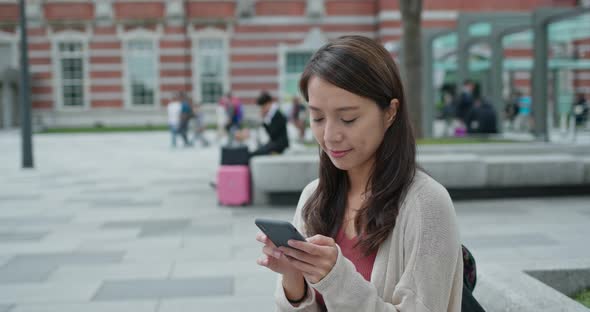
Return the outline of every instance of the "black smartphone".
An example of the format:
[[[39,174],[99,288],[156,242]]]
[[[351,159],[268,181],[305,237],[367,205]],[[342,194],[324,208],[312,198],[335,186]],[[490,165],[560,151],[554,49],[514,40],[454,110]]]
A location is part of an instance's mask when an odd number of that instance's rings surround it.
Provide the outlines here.
[[[266,236],[278,247],[284,246],[285,247],[290,247],[287,242],[291,239],[301,241],[305,241],[305,238],[297,230],[291,223],[285,221],[265,219],[256,218],[255,223]]]

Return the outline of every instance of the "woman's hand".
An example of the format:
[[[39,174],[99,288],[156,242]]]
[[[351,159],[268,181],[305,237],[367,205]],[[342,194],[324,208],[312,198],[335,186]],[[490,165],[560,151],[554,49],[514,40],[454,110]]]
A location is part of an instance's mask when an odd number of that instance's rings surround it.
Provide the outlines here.
[[[332,238],[321,235],[317,235],[308,238],[306,242],[293,240],[289,240],[289,245],[293,248],[280,247],[278,250],[288,257],[282,257],[294,268],[301,272],[307,281],[314,284],[320,281],[331,271],[335,264],[338,256],[338,250],[335,242]]]
[[[292,277],[295,277],[301,274],[288,260],[280,250],[269,240],[267,236],[260,232],[256,235],[256,240],[264,244],[262,251],[264,255],[257,260],[257,264],[267,267],[273,271],[284,275],[288,275]]]

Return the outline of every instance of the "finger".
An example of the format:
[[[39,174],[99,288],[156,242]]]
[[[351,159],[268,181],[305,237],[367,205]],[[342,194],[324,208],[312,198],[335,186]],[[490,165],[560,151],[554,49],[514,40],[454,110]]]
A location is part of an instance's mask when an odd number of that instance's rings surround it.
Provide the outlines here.
[[[323,246],[333,246],[335,243],[334,239],[330,237],[321,235],[317,234],[319,235],[314,235],[314,236],[307,239],[308,242],[318,245]]]
[[[279,247],[279,250],[284,254],[292,258],[294,258],[301,261],[312,264],[317,261],[314,261],[314,256],[304,251],[292,248],[284,247]]]
[[[265,236],[262,232],[258,232],[256,235],[256,240],[261,241],[259,242],[264,242],[265,238],[266,240],[266,234]]]
[[[283,252],[277,248],[266,245],[267,246],[263,247],[263,253],[267,255],[275,258],[279,260],[283,253]]]
[[[293,249],[297,249],[305,252],[311,255],[320,255],[322,246],[316,245],[314,243],[298,241],[294,240],[289,240],[288,243]]]
[[[256,240],[260,242],[270,246],[275,247],[274,243],[269,239],[268,238],[266,235],[261,232],[259,232],[256,236]]]
[[[258,265],[268,267],[269,265],[269,258],[266,256],[262,256],[256,260],[256,262]]]

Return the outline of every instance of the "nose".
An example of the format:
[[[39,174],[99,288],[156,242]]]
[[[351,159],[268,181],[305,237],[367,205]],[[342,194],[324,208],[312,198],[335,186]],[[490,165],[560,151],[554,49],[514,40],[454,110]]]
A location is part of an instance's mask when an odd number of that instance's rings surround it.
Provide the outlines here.
[[[342,141],[343,139],[343,135],[341,130],[339,126],[334,122],[327,120],[325,124],[324,133],[324,142],[331,143],[338,143]]]

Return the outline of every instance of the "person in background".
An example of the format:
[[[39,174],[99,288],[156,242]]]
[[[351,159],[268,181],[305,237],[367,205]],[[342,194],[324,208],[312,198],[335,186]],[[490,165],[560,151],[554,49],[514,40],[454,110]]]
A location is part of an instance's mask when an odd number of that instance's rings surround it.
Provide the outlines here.
[[[269,142],[261,146],[249,155],[252,157],[260,155],[279,154],[283,153],[289,146],[289,140],[287,130],[287,119],[284,114],[280,111],[278,104],[274,102],[272,96],[267,92],[263,91],[258,98],[256,103],[260,108],[261,117],[263,118],[263,126],[269,137]]]
[[[530,96],[526,96],[522,94],[518,97],[518,113],[516,117],[514,122],[516,130],[526,132],[530,131],[532,128],[532,122],[531,118],[532,110],[532,101]]]
[[[520,91],[515,91],[511,96],[505,106],[504,111],[505,126],[507,130],[513,130],[514,128],[515,119],[518,114],[518,99],[519,99],[521,95]]]
[[[217,136],[218,140],[225,136],[226,132],[225,133],[225,128],[228,122],[227,110],[227,106],[228,106],[230,101],[227,95],[224,95],[220,97],[218,104],[216,108],[217,130]],[[227,93],[230,94],[232,93]]]
[[[466,79],[463,84],[460,95],[457,98],[457,102],[455,106],[455,110],[456,118],[466,126],[467,126],[467,115],[470,111],[473,106],[474,99],[473,96],[473,91],[475,86],[474,82],[470,79]]]
[[[585,125],[588,119],[588,114],[589,110],[588,103],[584,95],[585,94],[579,94],[573,106],[573,113],[575,118],[575,122],[576,126],[580,127]]]
[[[168,122],[171,135],[171,146],[176,148],[176,137],[180,134],[184,142],[185,146],[189,146],[190,144],[187,137],[185,132],[183,136],[180,130],[181,126],[181,121],[182,105],[183,93],[179,92],[175,93],[172,99],[167,106]]]
[[[441,98],[440,117],[444,122],[444,128],[443,132],[445,136],[449,136],[453,134],[451,130],[452,130],[453,121],[455,116],[455,90],[452,86],[450,87],[443,87],[441,91],[442,95]]]
[[[227,121],[225,127],[228,134],[229,140],[228,144],[231,145],[232,144],[237,133],[240,131],[243,118],[243,108],[241,102],[237,97],[233,96],[231,92],[228,92],[226,96],[224,105],[226,110]]]
[[[204,135],[205,127],[204,118],[202,110],[202,105],[199,103],[193,103],[193,134],[192,141],[193,145],[196,140],[200,140],[203,147],[209,146],[209,142],[206,139]]]
[[[302,141],[304,140],[305,132],[305,121],[306,123],[305,112],[306,108],[304,104],[303,104],[298,96],[294,96],[292,100],[292,105],[290,119],[294,126],[297,128],[299,136],[299,140]]]
[[[192,146],[192,141],[188,140],[188,133],[190,120],[194,117],[194,113],[192,107],[190,98],[183,92],[179,92],[179,96],[181,100],[181,104],[180,123],[178,132],[181,136],[185,142],[185,146]]]
[[[473,90],[473,107],[467,115],[466,118],[466,123],[468,134],[492,134],[497,133],[497,118],[495,109],[481,94],[481,89],[479,83],[475,83]]]

